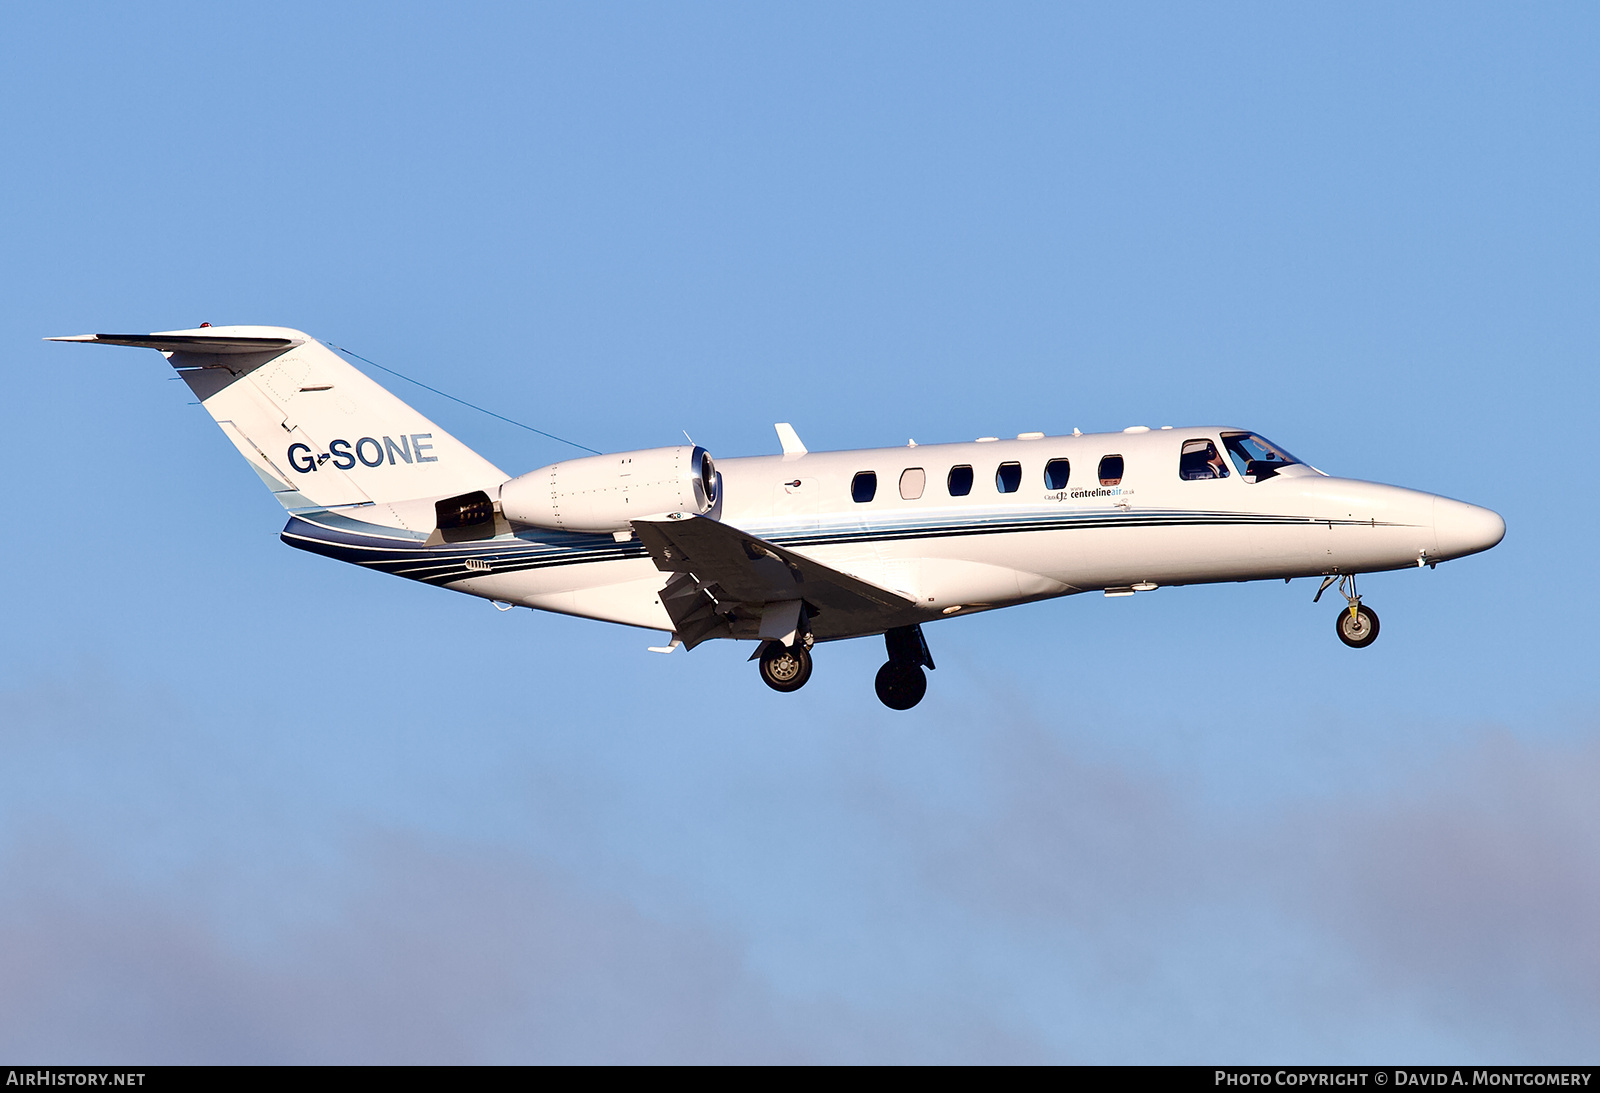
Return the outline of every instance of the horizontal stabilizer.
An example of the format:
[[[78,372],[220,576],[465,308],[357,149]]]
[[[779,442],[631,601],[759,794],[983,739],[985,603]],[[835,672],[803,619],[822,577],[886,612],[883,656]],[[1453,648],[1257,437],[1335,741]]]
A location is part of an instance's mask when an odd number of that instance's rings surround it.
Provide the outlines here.
[[[170,334],[89,334],[46,338],[51,341],[87,343],[150,348],[165,352],[188,352],[212,354],[231,354],[271,352],[285,350],[296,344],[292,339],[279,337],[243,337],[235,335],[209,335],[192,332]]]

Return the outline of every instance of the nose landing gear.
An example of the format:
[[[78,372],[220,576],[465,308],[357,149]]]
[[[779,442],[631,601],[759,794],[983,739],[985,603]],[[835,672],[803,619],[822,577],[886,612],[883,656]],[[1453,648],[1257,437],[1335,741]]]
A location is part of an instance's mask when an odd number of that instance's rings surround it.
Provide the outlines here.
[[[1336,619],[1336,631],[1340,640],[1350,648],[1365,648],[1375,641],[1379,632],[1379,620],[1376,612],[1361,603],[1361,599],[1356,590],[1355,574],[1326,576],[1313,601],[1317,602],[1325,590],[1337,579],[1340,593],[1347,599],[1348,608],[1341,611]]]
[[[1353,648],[1363,648],[1373,643],[1378,638],[1379,622],[1377,614],[1366,606],[1358,603],[1348,609],[1341,611],[1337,617],[1337,632],[1341,641]]]
[[[885,640],[889,659],[879,670],[875,679],[875,689],[879,698],[887,707],[897,710],[908,710],[917,705],[926,694],[927,682],[923,667],[930,669],[935,667],[919,624],[885,631]]]

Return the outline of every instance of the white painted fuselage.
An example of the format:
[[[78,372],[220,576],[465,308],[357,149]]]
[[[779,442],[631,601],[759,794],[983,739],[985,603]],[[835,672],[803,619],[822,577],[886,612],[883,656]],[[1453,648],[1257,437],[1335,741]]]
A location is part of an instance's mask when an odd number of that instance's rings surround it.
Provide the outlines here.
[[[916,600],[925,621],[1085,591],[1124,593],[1177,585],[1372,572],[1435,564],[1492,547],[1504,534],[1503,520],[1490,510],[1415,490],[1327,475],[1298,463],[1259,481],[1230,468],[1226,478],[1180,479],[1180,454],[1186,441],[1208,440],[1220,450],[1225,428],[1178,428],[1138,431],[723,459],[716,464],[723,480],[714,519]],[[650,628],[673,629],[659,598],[663,578],[647,556],[618,556],[603,561],[463,578],[449,587],[506,602]],[[1120,482],[1102,486],[1097,470],[1107,455],[1123,458]],[[1065,459],[1070,467],[1065,488],[1048,488],[1045,464]],[[876,475],[872,500],[854,501],[851,486],[863,471]],[[970,493],[950,496],[951,469],[971,468]],[[1018,488],[1002,493],[1000,467],[1017,463]],[[902,496],[901,480],[915,486],[918,470],[923,484],[918,496]],[[826,633],[819,619],[819,639],[856,635]]]

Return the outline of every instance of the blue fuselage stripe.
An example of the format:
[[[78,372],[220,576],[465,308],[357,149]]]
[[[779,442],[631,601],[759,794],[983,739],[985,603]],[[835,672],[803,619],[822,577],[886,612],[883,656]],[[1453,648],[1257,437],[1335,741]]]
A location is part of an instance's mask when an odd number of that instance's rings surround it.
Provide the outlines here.
[[[468,543],[427,544],[423,539],[373,525],[370,533],[352,530],[356,522],[341,517],[338,527],[303,516],[294,516],[285,527],[280,538],[296,548],[428,583],[445,584],[487,572],[501,573],[649,557],[638,541],[618,542],[608,535],[589,535],[567,532],[526,532]],[[798,530],[744,528],[751,534],[790,548],[1049,531],[1173,527],[1266,526],[1321,524],[1365,526],[1372,522],[1247,513],[1175,511],[1171,512],[1000,514],[903,525],[885,524]],[[486,563],[489,570],[468,568],[468,560]]]

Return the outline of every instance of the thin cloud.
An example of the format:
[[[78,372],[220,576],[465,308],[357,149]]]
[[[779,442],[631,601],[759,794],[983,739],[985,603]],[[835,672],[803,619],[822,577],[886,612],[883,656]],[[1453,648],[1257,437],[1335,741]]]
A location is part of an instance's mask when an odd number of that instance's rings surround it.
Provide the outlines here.
[[[718,883],[778,884],[806,891],[805,912],[846,916],[816,925],[718,901],[704,876],[673,879],[625,864],[580,822],[560,866],[533,850],[343,815],[316,798],[296,799],[315,819],[294,830],[279,776],[253,770],[163,697],[45,687],[13,695],[0,745],[14,786],[0,814],[0,1051],[57,1062],[819,1062],[1264,1059],[1369,1060],[1406,1048],[1482,1060],[1571,1060],[1587,1052],[1600,1011],[1600,808],[1594,796],[1600,745],[1486,734],[1374,792],[1333,792],[1312,803],[1264,797],[1220,811],[1187,787],[1126,761],[1093,758],[1026,712],[926,739],[925,747],[965,748],[955,800],[923,790],[886,750],[807,768],[781,804],[725,799],[698,822],[725,826],[764,807],[746,842],[819,819],[856,855],[840,872],[800,855],[756,876],[737,863]],[[783,975],[785,959],[821,968],[801,989]],[[564,806],[604,811],[605,794]],[[120,779],[78,777],[100,763]]]

